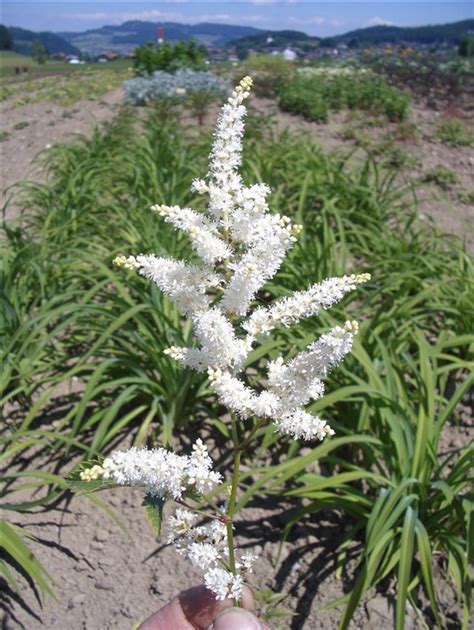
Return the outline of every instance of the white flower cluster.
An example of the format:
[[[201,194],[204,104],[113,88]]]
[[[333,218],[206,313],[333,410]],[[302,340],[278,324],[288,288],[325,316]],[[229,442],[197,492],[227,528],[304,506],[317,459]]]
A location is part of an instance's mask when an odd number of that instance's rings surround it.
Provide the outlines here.
[[[357,78],[365,78],[373,76],[373,72],[368,69],[351,66],[328,66],[326,67],[305,67],[297,69],[297,73],[305,78],[312,79],[329,80],[329,81],[343,77]]]
[[[252,303],[265,282],[277,272],[287,252],[295,241],[302,226],[292,225],[290,218],[271,213],[266,200],[270,190],[264,183],[245,186],[238,171],[241,161],[246,99],[249,95],[252,82],[248,76],[240,82],[223,108],[217,124],[207,178],[193,181],[192,191],[209,196],[207,213],[174,206],[157,205],[151,208],[175,227],[186,233],[201,263],[193,264],[147,255],[118,257],[115,262],[128,268],[134,268],[153,281],[191,320],[198,347],[192,348],[171,347],[166,352],[187,367],[208,373],[212,387],[222,403],[244,418],[254,415],[268,417],[279,431],[299,439],[322,439],[333,432],[323,420],[305,411],[305,404],[324,395],[323,381],[330,369],[338,364],[351,349],[357,326],[353,321],[334,328],[286,363],[281,358],[269,363],[266,390],[254,390],[242,376],[247,359],[259,337],[269,333],[278,326],[288,326],[331,307],[357,286],[370,278],[369,273],[329,279],[263,307],[252,308]]]
[[[194,566],[204,571],[204,582],[208,588],[214,592],[217,599],[222,600],[228,598],[241,599],[243,579],[244,575],[251,572],[253,563],[257,558],[249,553],[243,553],[236,564],[237,571],[235,575],[227,569],[229,563],[227,545],[227,533],[225,524],[216,519],[205,525],[195,526],[198,519],[196,514],[186,509],[178,508],[173,516],[169,520],[169,541],[174,543],[179,553],[189,559]]]
[[[141,487],[146,495],[163,498],[181,499],[187,490],[196,490],[203,493],[210,491],[221,479],[220,474],[212,470],[212,462],[208,454],[207,448],[199,438],[193,446],[193,453],[189,456],[180,456],[162,448],[156,449],[134,448],[124,451],[116,451],[106,458],[101,466],[96,465],[89,469],[82,471],[80,475],[81,480],[90,481],[97,479],[109,480],[119,485]]]

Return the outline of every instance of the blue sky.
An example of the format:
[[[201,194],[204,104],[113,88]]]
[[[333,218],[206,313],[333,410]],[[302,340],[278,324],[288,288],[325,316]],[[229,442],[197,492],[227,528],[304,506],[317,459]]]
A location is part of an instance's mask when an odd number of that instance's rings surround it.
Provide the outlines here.
[[[452,22],[474,17],[473,3],[469,2],[455,2],[447,0],[431,0],[427,2],[404,0],[389,2],[378,0],[363,2],[336,0],[329,2],[318,2],[299,0],[275,0],[227,1],[213,2],[170,0],[166,2],[119,1],[109,2],[99,1],[79,2],[72,0],[62,0],[62,2],[7,0],[2,3],[2,23],[34,30],[66,31],[81,31],[109,24],[119,24],[129,20],[142,20],[156,22],[171,22],[192,23],[207,22],[249,25],[264,29],[287,29],[302,30],[310,34],[326,36],[346,32],[353,29],[383,23],[401,26]]]

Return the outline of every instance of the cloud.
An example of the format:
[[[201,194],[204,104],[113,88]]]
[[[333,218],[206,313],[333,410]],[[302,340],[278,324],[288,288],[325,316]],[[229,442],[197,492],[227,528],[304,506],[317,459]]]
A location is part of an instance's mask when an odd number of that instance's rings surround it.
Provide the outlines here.
[[[293,16],[288,19],[288,21],[294,24],[298,24],[302,25],[307,24],[313,24],[320,25],[325,23],[327,19],[321,16],[315,16],[304,18],[297,18]]]
[[[365,24],[365,26],[376,26],[381,25],[394,26],[398,25],[396,23],[377,16],[375,16],[368,20]]]
[[[63,14],[62,17],[80,20],[83,21],[92,21],[106,19],[110,17],[110,14],[101,12],[94,13],[89,13],[67,14]]]
[[[180,20],[185,17],[180,13],[168,12],[164,12],[157,10],[143,10],[145,11],[116,13],[110,12],[106,13],[102,12],[80,13],[66,14],[62,17],[83,21],[88,21],[107,20],[108,23],[113,24],[119,24],[131,20],[147,20],[151,21],[158,20]]]
[[[144,21],[159,22],[170,21],[189,24],[196,24],[202,22],[213,22],[236,23],[243,22],[258,23],[266,19],[260,15],[248,15],[241,18],[224,13],[201,14],[190,16],[183,13],[176,12],[162,11],[153,9],[130,12],[119,12],[111,13],[98,12],[67,14],[62,16],[66,18],[87,22],[103,21],[106,20],[107,24],[118,25],[128,21]]]

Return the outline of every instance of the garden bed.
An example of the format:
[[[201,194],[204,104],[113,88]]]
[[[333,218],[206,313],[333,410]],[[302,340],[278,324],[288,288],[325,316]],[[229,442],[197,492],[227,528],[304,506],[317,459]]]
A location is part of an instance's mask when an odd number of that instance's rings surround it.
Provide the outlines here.
[[[147,425],[146,412],[129,415],[135,408],[161,405],[160,417],[166,416],[174,431],[176,446],[196,431],[183,409],[179,416],[173,406],[185,384],[176,377],[178,390],[168,383],[166,393],[154,390],[153,378],[171,369],[160,351],[181,332],[180,317],[138,280],[122,280],[109,266],[116,247],[126,252],[154,248],[183,253],[186,246],[148,215],[148,205],[157,202],[186,202],[191,179],[202,170],[209,147],[209,137],[174,125],[160,127],[155,119],[145,122],[139,139],[126,117],[116,128],[76,147],[54,147],[51,152],[49,185],[30,190],[22,234],[10,234],[19,283],[8,288],[20,321],[11,324],[23,342],[14,347],[19,359],[11,383],[26,382],[26,394],[39,406],[28,430],[47,429],[52,418],[54,430],[68,435],[69,422],[75,426],[73,437],[100,450],[129,443],[130,436],[160,440],[161,425]],[[361,298],[346,304],[337,316],[357,314],[366,324],[362,336],[375,371],[388,388],[379,397],[391,398],[390,379],[381,367],[389,353],[407,380],[406,389],[396,400],[409,413],[416,408],[418,368],[417,346],[411,332],[426,330],[433,346],[446,325],[453,338],[452,357],[462,367],[467,351],[469,289],[466,280],[469,266],[464,254],[430,227],[420,227],[414,208],[396,186],[384,187],[371,160],[360,173],[362,157],[353,163],[324,155],[315,145],[283,135],[272,138],[264,117],[249,119],[251,150],[245,165],[247,175],[256,173],[274,186],[274,207],[298,217],[307,227],[302,247],[281,274],[281,286],[270,285],[272,295],[306,284],[328,276],[352,271],[353,264],[373,267],[374,283]],[[39,539],[30,546],[56,582],[57,602],[48,598],[42,611],[24,581],[19,596],[8,590],[3,597],[5,628],[49,626],[53,628],[129,628],[180,590],[200,580],[161,540],[157,542],[141,511],[133,508],[141,501],[137,495],[115,490],[110,501],[130,536],[85,497],[52,502],[47,509],[14,513],[13,521]],[[356,535],[346,551],[344,571],[335,576],[336,550],[352,522],[340,510],[328,509],[303,518],[291,532],[277,563],[280,538],[295,509],[283,487],[280,500],[273,493],[258,503],[252,501],[237,515],[237,530],[241,546],[263,550],[253,583],[290,594],[283,604],[297,613],[283,628],[335,628],[342,608],[324,613],[321,608],[353,585],[356,554],[361,550],[362,538]],[[351,628],[392,627],[394,581],[384,580],[376,594],[372,588],[355,612]],[[324,128],[284,114],[277,114],[277,127],[303,130],[321,143],[340,148],[352,146],[354,140],[341,140],[341,130],[349,121],[341,116]],[[429,167],[426,146],[434,146],[444,166],[450,159],[467,183],[471,167],[466,153],[431,142],[430,123],[416,112],[418,126],[427,126],[413,150],[425,169]],[[443,582],[445,567],[437,553],[434,562],[435,585],[446,627],[459,627],[460,615],[452,589]],[[470,443],[468,410],[464,407],[446,425],[441,438],[440,456]],[[348,410],[356,408],[363,418],[364,394],[359,390],[327,408],[339,432],[358,431],[356,418],[348,419]],[[36,379],[66,384],[76,364],[77,389],[90,404],[78,410],[79,398],[58,397],[56,388],[40,410],[43,388]],[[353,375],[375,387],[361,354],[331,384],[334,390],[352,382]],[[63,455],[40,469],[57,474],[68,472],[73,464]],[[41,356],[41,325],[48,334],[57,325],[50,355]],[[45,111],[37,104],[29,114],[42,117],[41,129],[28,148],[33,152],[43,140]],[[124,429],[111,436],[108,432],[110,408],[119,414]],[[91,111],[113,117],[118,94],[112,94],[107,108],[96,103]],[[135,388],[124,388],[122,380],[131,369],[144,380]],[[436,393],[455,392],[456,379],[439,380]],[[12,135],[5,144],[12,158],[25,138]],[[255,467],[286,460],[285,449],[273,452],[274,462],[254,460]],[[63,118],[70,131],[74,118],[88,130],[82,111]],[[44,488],[36,492],[14,494],[16,501],[37,500]],[[300,330],[303,337],[328,324],[329,319]],[[32,269],[44,276],[42,296],[34,294],[38,283]],[[59,300],[64,300],[65,313],[51,324]],[[70,316],[68,303],[79,305],[84,298],[76,320]],[[9,176],[22,175],[28,152]],[[330,476],[335,462],[323,461],[323,476]],[[12,419],[11,428],[24,418],[28,406],[23,400],[23,413]],[[417,604],[429,618],[428,602],[421,596]],[[409,608],[406,628],[419,625]],[[13,459],[14,471],[24,470],[25,460]],[[88,347],[94,347],[91,361],[80,362]],[[268,114],[268,102],[255,100],[255,106]],[[453,230],[464,236],[464,223],[451,223]],[[42,314],[35,326],[30,325],[31,312]],[[432,355],[446,362],[442,345]],[[371,422],[387,422],[383,409]],[[120,327],[107,329],[127,311]],[[23,253],[35,265],[21,266]],[[390,229],[394,231],[382,243],[379,236]],[[45,246],[47,257],[36,248],[37,241]],[[371,142],[377,143],[380,132],[375,128]],[[356,447],[350,454],[362,458],[363,452]],[[307,471],[320,474],[319,463]],[[73,241],[81,246],[76,258]],[[15,296],[16,285],[25,291]],[[9,114],[22,115],[20,107]],[[377,489],[366,484],[364,492]],[[198,399],[206,407],[206,395]]]

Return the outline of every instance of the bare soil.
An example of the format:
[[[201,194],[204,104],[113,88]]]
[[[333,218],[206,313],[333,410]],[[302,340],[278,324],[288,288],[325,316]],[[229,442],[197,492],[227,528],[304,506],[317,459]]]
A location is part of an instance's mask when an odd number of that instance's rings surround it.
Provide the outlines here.
[[[380,151],[380,159],[385,159],[398,150],[405,154],[409,163],[405,168],[401,168],[398,177],[400,185],[415,184],[418,203],[419,219],[424,220],[433,220],[444,233],[457,235],[464,241],[470,251],[474,251],[474,202],[467,204],[463,193],[474,191],[474,151],[472,147],[455,147],[442,143],[436,136],[436,129],[446,114],[426,108],[419,104],[413,106],[410,122],[413,126],[413,132],[398,123],[387,123],[371,126],[371,119],[351,112],[332,113],[328,122],[323,124],[305,120],[298,116],[279,110],[274,101],[260,98],[251,101],[257,110],[274,117],[278,131],[288,130],[311,137],[326,150],[346,153],[358,149],[352,156],[352,160],[366,156],[368,150],[375,155]],[[427,174],[441,167],[453,172],[459,178],[459,182],[444,190],[434,183],[421,181]],[[474,132],[472,112],[463,112],[463,122]],[[362,137],[367,150],[362,148],[360,141],[347,136],[352,134]]]
[[[24,524],[39,540],[32,544],[35,553],[56,581],[56,600],[48,599],[41,606],[27,582],[21,582],[21,594],[17,595],[4,584],[1,600],[3,609],[2,628],[94,630],[103,629],[129,630],[183,589],[200,582],[201,576],[166,543],[166,533],[157,541],[140,505],[140,493],[123,489],[110,492],[106,499],[124,525],[122,530],[110,516],[85,497],[75,497],[44,511],[14,515],[16,522]],[[351,562],[340,578],[335,575],[336,549],[347,526],[340,514],[318,514],[297,525],[279,557],[279,543],[283,527],[288,521],[292,506],[262,503],[246,508],[239,516],[236,526],[238,545],[260,553],[260,560],[251,584],[289,593],[283,605],[295,611],[295,616],[283,621],[279,627],[306,630],[336,628],[341,609],[322,610],[327,603],[343,594],[351,585]],[[99,102],[82,101],[66,110],[53,103],[42,102],[13,109],[8,101],[2,102],[2,130],[10,134],[1,144],[3,159],[2,184],[4,201],[10,200],[5,214],[8,222],[18,215],[19,208],[11,199],[15,183],[27,177],[42,181],[45,175],[34,168],[33,161],[36,155],[54,143],[73,140],[76,133],[89,135],[96,124],[113,118],[123,98],[120,89],[108,94]],[[427,184],[418,190],[421,216],[432,217],[441,228],[457,235],[472,245],[473,207],[459,202],[459,192],[472,190],[474,162],[472,149],[447,147],[435,139],[434,132],[439,114],[416,106],[413,115],[418,131],[414,137],[395,142],[416,158],[417,165],[400,176],[408,180],[440,165],[458,173],[460,181],[453,190],[441,191],[434,185]],[[275,110],[273,102],[254,98],[253,106],[266,113],[275,113],[278,128],[309,134],[326,149],[345,150],[355,146],[354,140],[344,138],[347,125],[358,126],[376,143],[382,134],[396,132],[396,126],[368,128],[348,114],[334,114],[329,124],[319,125]],[[371,592],[357,611],[350,628],[369,630],[393,627],[393,591],[388,588],[388,596]],[[447,628],[456,628],[453,594],[448,587],[442,594]],[[406,630],[424,627],[412,611],[408,611]],[[467,425],[463,430],[462,441],[470,439]],[[447,449],[456,442],[447,436],[445,443]],[[14,129],[21,122],[29,123],[22,129]]]
[[[80,100],[68,109],[48,101],[27,104],[21,107],[13,107],[14,98],[0,102],[1,131],[9,135],[0,145],[2,160],[1,182],[2,188],[2,206],[8,202],[5,211],[5,219],[8,221],[18,215],[19,207],[15,202],[15,184],[24,179],[42,181],[44,175],[34,166],[34,159],[43,151],[47,151],[53,144],[73,141],[77,135],[90,135],[94,127],[113,118],[123,100],[123,92],[121,88],[105,95],[101,101]]]

